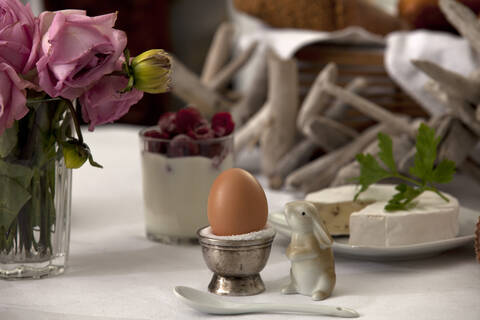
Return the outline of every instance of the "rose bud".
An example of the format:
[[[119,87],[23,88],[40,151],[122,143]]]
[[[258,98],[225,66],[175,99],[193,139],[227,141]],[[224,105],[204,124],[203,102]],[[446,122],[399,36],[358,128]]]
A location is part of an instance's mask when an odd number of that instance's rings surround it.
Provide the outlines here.
[[[162,93],[169,90],[170,78],[171,62],[167,53],[160,49],[153,49],[144,52],[132,59],[131,66],[133,70],[134,82],[134,87],[144,92],[151,93]]]
[[[67,141],[62,144],[63,148],[62,152],[64,157],[66,167],[72,169],[76,169],[81,167],[85,163],[88,158],[89,154],[87,150],[83,146],[72,141]]]

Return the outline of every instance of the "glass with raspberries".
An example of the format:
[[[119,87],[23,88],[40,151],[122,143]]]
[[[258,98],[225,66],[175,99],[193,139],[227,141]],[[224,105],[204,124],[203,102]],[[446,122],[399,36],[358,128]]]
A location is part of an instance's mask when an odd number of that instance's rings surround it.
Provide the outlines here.
[[[196,231],[201,227],[208,225],[207,212],[207,205],[209,190],[217,176],[223,171],[233,167],[233,139],[234,123],[229,112],[219,112],[213,116],[210,123],[194,107],[187,107],[175,113],[169,112],[162,115],[159,120],[157,126],[145,129],[140,132],[143,179],[143,187],[146,227],[147,237],[152,240],[170,244],[187,243],[197,243]]]

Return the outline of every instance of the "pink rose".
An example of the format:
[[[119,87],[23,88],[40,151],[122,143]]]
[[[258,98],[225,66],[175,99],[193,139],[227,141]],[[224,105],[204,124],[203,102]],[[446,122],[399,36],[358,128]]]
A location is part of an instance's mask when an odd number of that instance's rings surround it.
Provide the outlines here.
[[[35,22],[35,18],[29,6],[25,6],[17,0],[0,0],[0,62],[5,62],[11,65],[18,73],[25,73],[32,69],[37,61],[37,51],[40,41],[38,25]]]
[[[79,100],[81,105],[82,115],[83,119],[89,123],[89,130],[93,131],[95,126],[106,123],[112,122],[120,118],[128,112],[131,106],[137,103],[143,96],[143,92],[136,89],[122,94],[120,91],[127,87],[128,79],[122,76],[116,76],[110,75],[104,77],[89,90],[82,95]]]
[[[29,111],[26,105],[26,88],[28,83],[20,78],[17,73],[13,68],[13,67],[5,63],[0,63],[0,135],[2,135],[6,128],[9,128],[13,126],[15,120],[18,120],[24,117]]]
[[[40,58],[36,65],[38,71],[40,87],[53,98],[59,96],[69,99],[77,98],[85,92],[88,88],[105,75],[114,71],[116,62],[121,56],[128,40],[124,32],[113,28],[116,18],[116,13],[93,17],[86,16],[85,11],[77,10],[66,10],[54,12],[43,12],[40,16],[40,33],[42,38],[40,52]]]

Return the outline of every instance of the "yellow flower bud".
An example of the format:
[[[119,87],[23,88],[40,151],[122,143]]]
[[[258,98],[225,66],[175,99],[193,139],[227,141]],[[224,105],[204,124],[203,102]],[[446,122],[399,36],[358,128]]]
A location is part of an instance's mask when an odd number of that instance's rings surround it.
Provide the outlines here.
[[[65,162],[66,167],[72,169],[76,169],[81,167],[85,163],[89,156],[88,151],[79,144],[72,141],[68,141],[63,144],[63,154]]]
[[[162,93],[169,90],[171,64],[170,59],[167,53],[160,49],[152,49],[147,51],[146,51],[132,59],[131,66],[133,70],[134,82],[134,87],[142,91],[149,93]]]

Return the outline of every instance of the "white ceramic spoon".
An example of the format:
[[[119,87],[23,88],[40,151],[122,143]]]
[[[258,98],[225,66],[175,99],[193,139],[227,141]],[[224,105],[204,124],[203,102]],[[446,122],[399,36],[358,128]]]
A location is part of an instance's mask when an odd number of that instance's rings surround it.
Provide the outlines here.
[[[347,308],[324,305],[302,304],[284,304],[262,303],[237,303],[225,301],[220,297],[191,288],[182,286],[178,286],[174,288],[174,294],[189,306],[197,310],[205,313],[225,315],[230,314],[263,313],[292,313],[313,314],[352,318],[359,317],[359,315],[355,310]]]

